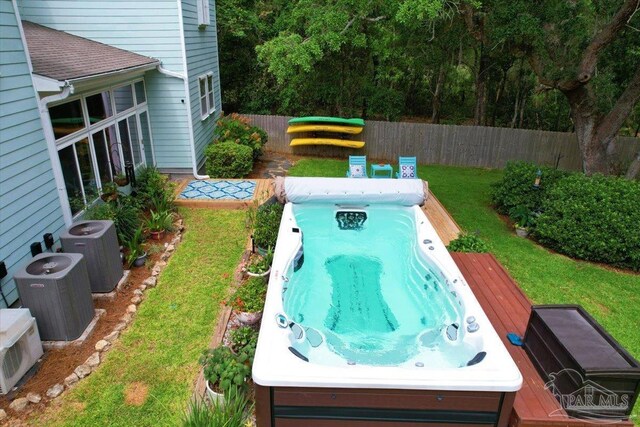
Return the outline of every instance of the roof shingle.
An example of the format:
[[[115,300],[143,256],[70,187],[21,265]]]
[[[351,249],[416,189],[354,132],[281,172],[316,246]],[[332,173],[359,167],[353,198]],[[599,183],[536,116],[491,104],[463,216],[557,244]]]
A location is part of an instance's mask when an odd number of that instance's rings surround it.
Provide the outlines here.
[[[111,73],[147,65],[160,64],[159,60],[141,55],[101,43],[27,21],[22,22],[34,73],[60,81],[70,80]]]

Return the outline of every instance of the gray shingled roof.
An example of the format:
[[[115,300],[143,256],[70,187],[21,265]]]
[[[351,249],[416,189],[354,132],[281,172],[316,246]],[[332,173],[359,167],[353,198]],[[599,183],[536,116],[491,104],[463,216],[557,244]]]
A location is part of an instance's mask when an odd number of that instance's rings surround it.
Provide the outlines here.
[[[28,46],[34,73],[60,81],[69,80],[111,73],[147,65],[160,64],[159,60],[114,47],[27,21],[22,21],[24,31]]]

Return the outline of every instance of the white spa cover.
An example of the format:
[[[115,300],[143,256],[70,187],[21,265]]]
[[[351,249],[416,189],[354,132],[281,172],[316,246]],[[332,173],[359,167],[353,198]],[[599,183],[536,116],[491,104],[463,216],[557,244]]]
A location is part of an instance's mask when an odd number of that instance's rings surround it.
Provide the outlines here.
[[[314,202],[326,202],[338,204],[376,204],[381,203],[408,206],[423,204],[428,194],[426,183],[419,179],[408,179],[326,178],[294,177],[285,177],[284,182],[284,195],[281,188],[277,188],[283,184],[276,181],[276,194],[281,198],[294,204]]]

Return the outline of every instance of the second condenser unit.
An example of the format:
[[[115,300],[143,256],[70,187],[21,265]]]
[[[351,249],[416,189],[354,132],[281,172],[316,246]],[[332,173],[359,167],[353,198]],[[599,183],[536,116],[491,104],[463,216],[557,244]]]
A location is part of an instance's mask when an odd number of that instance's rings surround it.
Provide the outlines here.
[[[60,236],[63,251],[67,253],[79,253],[83,254],[87,263],[92,293],[104,293],[112,291],[123,276],[123,269],[118,241],[114,223],[108,220],[101,221],[94,220],[92,221],[81,221],[76,223]]]

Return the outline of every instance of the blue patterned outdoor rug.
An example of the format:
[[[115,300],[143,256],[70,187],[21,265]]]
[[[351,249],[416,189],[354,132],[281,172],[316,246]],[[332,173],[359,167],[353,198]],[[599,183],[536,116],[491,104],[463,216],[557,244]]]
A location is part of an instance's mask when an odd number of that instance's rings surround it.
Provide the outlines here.
[[[247,180],[239,181],[215,180],[193,180],[187,185],[180,194],[179,198],[183,199],[210,200],[251,200],[255,190],[256,182]]]

